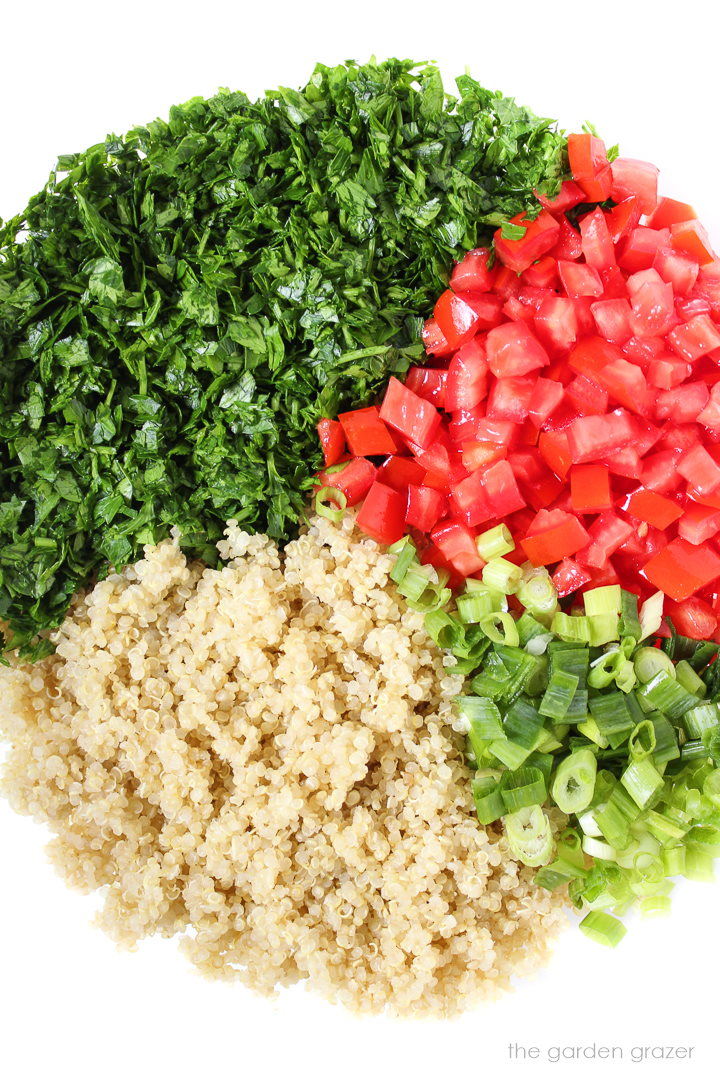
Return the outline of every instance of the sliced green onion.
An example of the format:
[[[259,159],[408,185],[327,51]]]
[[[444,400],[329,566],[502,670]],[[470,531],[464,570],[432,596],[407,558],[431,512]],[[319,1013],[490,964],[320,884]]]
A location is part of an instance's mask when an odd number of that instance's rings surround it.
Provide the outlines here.
[[[494,612],[481,618],[478,624],[484,634],[492,641],[498,644],[519,645],[519,636],[515,621],[509,612]]]
[[[616,849],[623,849],[628,845],[630,834],[630,825],[636,819],[638,812],[637,806],[624,790],[617,784],[607,800],[604,807],[595,810],[595,820],[604,838]]]
[[[663,592],[659,591],[650,596],[641,606],[639,615],[640,629],[638,640],[643,640],[657,632],[662,626],[664,602],[665,597]]]
[[[628,742],[628,746],[632,759],[639,760],[649,756],[655,750],[656,744],[655,728],[651,720],[647,719],[637,724],[630,736]]]
[[[563,759],[558,766],[552,786],[553,800],[562,812],[568,814],[577,814],[588,808],[592,800],[597,770],[597,759],[590,749],[580,749]]]
[[[505,806],[498,783],[488,791],[488,786],[476,777],[472,782],[472,792],[479,824],[487,825],[499,819],[505,811]]]
[[[492,742],[488,748],[495,758],[503,764],[509,769],[514,770],[520,767],[526,760],[531,752],[528,748],[508,739],[509,738],[503,737]]]
[[[675,677],[675,669],[672,661],[669,656],[661,650],[653,647],[642,647],[635,652],[634,663],[635,671],[639,682],[645,684],[650,682],[659,672],[665,672],[673,678]]]
[[[389,575],[392,581],[398,584],[402,582],[411,566],[417,562],[417,551],[412,541],[406,537],[395,545],[388,549],[389,553],[396,554],[395,563]],[[394,547],[397,551],[392,551]]]
[[[648,719],[652,722],[655,735],[655,746],[653,752],[653,758],[657,766],[680,757],[676,730],[662,713],[655,711],[648,715]]]
[[[694,845],[686,845],[686,851],[685,866],[682,872],[684,876],[690,880],[698,881],[711,882],[715,880],[713,855]]]
[[[649,896],[641,899],[639,905],[641,915],[644,917],[665,915],[669,913],[671,909],[671,901],[669,897],[665,896]]]
[[[532,640],[539,637],[545,638],[548,642],[552,640],[552,636],[544,625],[533,617],[528,611],[524,611],[517,621],[517,626],[520,639],[520,644],[523,648]]]
[[[563,641],[568,642],[588,643],[590,641],[591,633],[588,617],[568,615],[563,612],[557,612],[553,618],[551,626],[552,632]]]
[[[332,487],[324,486],[317,491],[315,498],[315,510],[317,514],[337,523],[341,521],[345,510],[347,506],[347,498],[344,492]],[[330,505],[331,502],[337,505],[334,507]]]
[[[670,674],[664,671],[660,671],[644,686],[637,691],[639,697],[672,720],[678,720],[690,709],[699,703],[696,696],[687,692]]]
[[[500,785],[506,813],[512,813],[523,808],[543,803],[548,795],[544,776],[541,770],[536,767],[526,765],[512,772],[507,772],[503,775]]]
[[[520,567],[502,557],[496,557],[487,562],[482,571],[482,580],[484,584],[506,595],[510,595],[515,593],[522,580],[522,571]]]
[[[627,663],[624,652],[620,648],[616,647],[605,652],[591,663],[587,681],[589,686],[598,689],[602,689],[612,684],[616,679],[623,667]]]
[[[699,704],[685,712],[682,718],[682,725],[690,739],[701,739],[705,731],[711,730],[720,723],[720,708],[715,702]]]
[[[475,696],[463,696],[453,698],[458,715],[465,719],[469,727],[468,734],[473,750],[477,755],[476,746],[503,736],[503,731],[500,712],[496,705],[489,699]]]
[[[607,585],[587,590],[583,595],[583,600],[585,612],[588,616],[592,616],[604,614],[619,614],[621,609],[621,589],[619,585]]]
[[[584,836],[582,842],[583,851],[595,859],[601,859],[607,861],[614,861],[617,857],[617,851],[608,844],[589,836]]]
[[[431,580],[430,575],[430,567],[413,566],[407,570],[401,582],[398,586],[398,590],[408,601],[415,602],[419,601],[427,589],[434,584]]]
[[[609,741],[606,736],[602,735],[595,720],[590,715],[585,722],[577,725],[577,730],[602,749],[609,747]]]
[[[528,565],[523,568],[522,580],[517,590],[517,597],[527,612],[539,619],[549,620],[558,609],[558,595],[550,575],[545,567],[534,568]]]
[[[591,646],[600,646],[612,642],[617,641],[619,635],[618,631],[619,621],[617,614],[613,613],[602,613],[600,614],[588,616],[589,634],[589,642]]]
[[[632,638],[636,641],[640,639],[642,630],[638,610],[638,598],[636,594],[623,589],[621,592],[620,615],[620,630],[622,637]]]
[[[715,769],[708,775],[703,784],[703,794],[716,808],[720,809],[720,769]]]
[[[540,805],[524,807],[503,817],[505,833],[511,852],[515,858],[529,866],[539,866],[548,862],[552,855],[554,844],[550,822]]]
[[[638,806],[643,809],[649,806],[653,799],[663,786],[663,779],[652,762],[647,758],[632,760],[620,777],[621,782]]]
[[[479,623],[484,616],[491,614],[499,609],[498,596],[497,592],[478,582],[481,587],[457,596],[456,601],[459,616],[462,622],[466,624]]]
[[[682,844],[668,844],[662,849],[661,856],[664,872],[667,877],[674,877],[685,873],[686,861],[686,847]]]
[[[707,693],[707,687],[687,660],[680,660],[675,668],[675,673],[678,683],[682,686],[689,692],[700,698],[704,698]]]
[[[619,691],[614,691],[606,694],[591,698],[588,703],[591,714],[596,723],[601,734],[608,738],[611,746],[619,745],[617,738],[622,742],[628,736],[635,726],[635,722],[629,708],[629,696]]]
[[[584,835],[597,838],[601,837],[602,833],[597,823],[593,810],[587,810],[578,815],[578,824]]]
[[[476,544],[479,555],[486,563],[497,557],[503,556],[513,551],[515,547],[512,535],[506,525],[501,524],[480,534],[476,539]]]
[[[515,702],[508,710],[504,719],[504,728],[506,736],[517,744],[530,750],[534,749],[537,738],[543,726],[543,719],[534,705],[529,699],[521,698]]]
[[[550,678],[548,685],[539,707],[539,713],[559,722],[564,719],[571,705],[578,687],[579,679],[577,675],[570,672],[554,671]]]

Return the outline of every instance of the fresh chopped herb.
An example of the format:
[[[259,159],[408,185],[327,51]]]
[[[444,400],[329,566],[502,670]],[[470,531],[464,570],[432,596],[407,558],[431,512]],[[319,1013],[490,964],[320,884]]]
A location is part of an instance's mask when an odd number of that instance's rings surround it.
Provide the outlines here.
[[[454,257],[489,236],[489,229],[533,205],[533,187],[554,195],[566,168],[565,141],[550,123],[465,75],[457,79],[458,98],[446,96],[436,67],[391,60],[377,64],[318,67],[304,90],[280,89],[253,103],[242,93],[226,91],[173,108],[168,117],[60,159],[46,186],[20,215],[0,226],[0,616],[12,628],[12,646],[30,660],[50,647],[36,635],[60,623],[74,592],[108,569],[138,559],[141,549],[179,527],[183,549],[211,563],[226,519],[284,540],[298,528],[319,460],[315,428],[318,419],[369,402],[392,371],[400,374],[421,354],[420,320],[447,279]]]

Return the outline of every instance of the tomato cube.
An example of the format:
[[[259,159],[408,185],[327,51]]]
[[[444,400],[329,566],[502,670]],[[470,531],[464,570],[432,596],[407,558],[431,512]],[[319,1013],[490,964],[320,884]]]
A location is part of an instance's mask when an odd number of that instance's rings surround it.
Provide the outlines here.
[[[677,471],[701,495],[713,494],[720,486],[720,467],[703,446],[698,444],[683,454],[677,465]]]
[[[678,320],[675,312],[673,287],[669,284],[659,280],[658,284],[647,282],[631,295],[631,327],[634,334],[640,336],[662,336],[668,332],[676,325]]]
[[[475,534],[465,525],[460,522],[452,520],[446,522],[442,522],[434,528],[431,534],[431,540],[451,566],[463,577],[468,577],[480,571],[485,564],[478,552],[475,540]]]
[[[588,201],[601,202],[609,197],[612,187],[612,176],[604,141],[587,133],[573,133],[568,136],[568,157],[573,178],[584,191]]]
[[[708,314],[701,314],[692,318],[687,322],[673,329],[667,336],[668,346],[682,358],[692,363],[704,355],[720,347],[720,332]]]
[[[439,408],[445,408],[445,397],[448,372],[442,369],[423,367],[411,367],[408,371],[405,382],[406,387],[422,398],[429,401]]]
[[[551,253],[553,257],[557,260],[561,259],[570,261],[579,259],[582,253],[582,240],[580,234],[566,218],[562,217],[560,220],[560,230],[558,240]]]
[[[565,558],[560,563],[552,576],[553,583],[560,598],[565,597],[576,591],[591,580],[591,575],[585,567],[581,567],[578,563],[569,558]]]
[[[436,490],[411,483],[407,490],[407,507],[405,517],[406,524],[416,528],[425,533],[430,532],[447,511],[448,500],[444,494]]]
[[[572,299],[560,296],[551,295],[544,298],[537,311],[534,323],[538,336],[545,346],[550,349],[556,354],[566,352],[575,344],[578,336],[578,320],[575,306]]]
[[[328,467],[337,464],[345,453],[345,440],[342,428],[339,422],[325,417],[319,421],[317,425],[318,434],[323,452],[325,466]]]
[[[646,215],[651,214],[655,211],[658,201],[658,177],[659,171],[656,166],[644,161],[626,158],[617,158],[611,165],[612,181],[611,198],[618,203],[631,196],[636,196],[642,213]]]
[[[602,464],[574,465],[570,471],[570,487],[572,508],[577,513],[597,513],[613,506],[611,489],[609,468]]]
[[[709,428],[720,430],[720,383],[716,383],[712,388],[709,401],[697,417],[697,422]]]
[[[568,384],[565,390],[566,396],[578,415],[601,415],[607,412],[608,398],[608,391],[593,379],[585,375],[579,375]]]
[[[340,470],[329,474],[321,473],[319,478],[323,485],[337,489],[346,497],[346,506],[354,506],[364,498],[375,479],[378,470],[371,462],[364,458],[355,458]]]
[[[575,553],[587,544],[589,537],[587,531],[574,515],[557,510],[556,515],[562,515],[562,519],[552,527],[523,538],[522,545],[529,561],[535,566],[553,564]]]
[[[436,356],[440,358],[452,355],[454,348],[449,343],[439,326],[436,320],[433,318],[425,321],[422,331],[422,337],[423,345],[427,354]]]
[[[536,380],[534,375],[498,379],[494,384],[488,399],[487,414],[488,418],[507,420],[516,423],[522,423],[528,415],[530,403]]]
[[[525,270],[533,263],[552,249],[558,240],[560,229],[558,222],[546,210],[542,210],[535,220],[528,220],[525,214],[520,214],[511,219],[511,223],[525,227],[525,236],[516,240],[504,239],[501,228],[496,231],[494,237],[496,255],[506,267],[519,273]]]
[[[673,491],[680,486],[681,478],[676,469],[683,452],[675,449],[664,450],[644,459],[642,472],[640,478],[643,487],[657,492],[666,493]]]
[[[672,286],[673,291],[676,296],[685,296],[691,291],[698,277],[700,267],[697,261],[681,252],[676,251],[671,248],[660,248],[656,253],[653,265],[662,279]]]
[[[627,300],[622,299],[599,300],[591,305],[592,315],[600,335],[612,344],[622,345],[632,336],[633,332],[631,325],[631,307]]]
[[[399,448],[395,439],[380,418],[378,409],[373,406],[339,414],[338,419],[342,427],[348,447],[354,456],[367,456],[392,454]]]
[[[606,219],[610,236],[616,245],[638,226],[642,214],[638,199],[633,196],[619,203],[606,213]]]
[[[555,289],[558,281],[557,259],[551,255],[546,255],[526,269],[521,276],[523,286],[534,287],[549,290]]]
[[[542,431],[538,443],[538,451],[543,459],[556,476],[561,479],[565,478],[572,463],[572,458],[570,450],[568,437],[565,431]]]
[[[599,273],[595,267],[586,264],[560,259],[558,263],[558,269],[562,285],[568,297],[599,297],[603,295],[603,283]]]
[[[655,210],[651,215],[648,222],[649,226],[656,229],[669,227],[674,224],[688,221],[698,217],[692,206],[666,197],[661,197]]]
[[[570,424],[566,430],[568,445],[572,462],[576,464],[595,460],[629,445],[632,441],[635,433],[630,416],[622,408],[602,416],[593,416],[579,417]]]
[[[481,468],[453,487],[452,493],[454,502],[467,525],[472,526],[480,524],[494,518],[502,519],[514,511],[525,506],[525,501],[520,492],[511,467],[507,460],[500,460],[492,464]]]
[[[665,614],[671,619],[676,630],[679,634],[699,640],[718,640],[715,636],[717,629],[717,609],[715,613],[708,603],[699,597],[692,597],[680,603],[668,602],[665,606]]]
[[[486,398],[487,390],[488,365],[485,346],[481,338],[475,337],[459,349],[451,361],[448,369],[445,400],[445,408],[450,412],[473,409]]]
[[[377,480],[397,491],[405,493],[410,484],[419,485],[423,483],[427,471],[413,458],[390,455],[379,468],[377,474]]]
[[[489,330],[487,337],[487,356],[490,369],[498,378],[525,375],[548,364],[549,356],[530,328],[524,324],[508,323]]]
[[[678,602],[686,600],[695,593],[707,586],[720,575],[720,556],[706,544],[693,545],[679,536],[651,558],[643,569],[644,576],[657,588]]]
[[[684,222],[672,224],[670,228],[671,236],[671,245],[675,250],[684,252],[697,259],[698,263],[702,265],[712,262],[715,257],[708,235],[704,227],[695,218]]]
[[[648,489],[639,488],[628,497],[626,508],[628,514],[657,528],[663,530],[667,528],[682,516],[683,512],[682,508],[674,501]]]
[[[528,414],[532,422],[537,428],[541,428],[552,414],[558,407],[562,401],[565,393],[562,383],[538,376],[531,395],[528,410]]]
[[[668,246],[670,239],[670,229],[652,229],[645,226],[638,226],[630,232],[622,244],[618,259],[619,266],[628,273],[634,273],[640,270],[650,268],[659,249]]]
[[[608,227],[605,215],[600,208],[596,207],[593,211],[583,217],[579,222],[582,240],[582,249],[587,264],[599,272],[611,270],[616,266],[615,248]]]
[[[380,543],[390,545],[401,539],[405,532],[405,522],[406,500],[402,494],[382,483],[375,481],[370,488],[357,515],[357,526],[365,533]]]
[[[420,397],[401,383],[397,378],[391,376],[380,411],[380,419],[413,443],[426,450],[430,446],[441,424],[441,416],[432,404]]]
[[[536,196],[542,207],[556,216],[563,214],[568,210],[586,201],[586,194],[578,184],[572,181],[564,181],[561,185],[560,190],[555,198],[551,199],[535,190]]]
[[[693,545],[699,545],[716,535],[720,529],[720,510],[702,505],[690,504],[685,510],[678,523],[678,535]]]
[[[612,511],[608,510],[601,513],[589,529],[589,542],[582,550],[577,553],[577,559],[581,564],[602,569],[605,566],[610,556],[628,540],[633,534],[633,528],[631,524],[620,517]]]
[[[489,291],[492,287],[497,273],[496,267],[489,268],[488,264],[491,254],[491,249],[487,247],[482,247],[470,251],[454,266],[450,279],[450,288],[457,293],[470,292],[481,293]]]
[[[708,403],[710,395],[707,384],[701,381],[687,382],[670,390],[661,391],[657,397],[655,408],[655,414],[658,420],[669,420],[676,424],[689,423],[695,421],[698,416]]]
[[[660,389],[669,390],[682,384],[689,376],[692,370],[690,364],[676,356],[667,354],[650,363],[648,370],[648,383]]]
[[[473,337],[480,327],[481,319],[473,303],[474,297],[468,294],[464,296],[454,293],[451,289],[447,289],[441,295],[435,305],[433,314],[439,328],[449,346],[454,350],[458,348]]]

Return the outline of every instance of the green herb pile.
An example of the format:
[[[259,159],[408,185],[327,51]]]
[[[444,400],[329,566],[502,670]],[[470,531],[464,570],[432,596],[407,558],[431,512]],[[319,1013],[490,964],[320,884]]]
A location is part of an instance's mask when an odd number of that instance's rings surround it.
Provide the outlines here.
[[[474,247],[486,231],[531,204],[533,186],[554,193],[564,168],[564,140],[550,124],[465,76],[457,80],[459,99],[446,96],[436,68],[394,60],[378,64],[317,67],[304,91],[282,89],[252,103],[243,93],[225,92],[172,109],[169,117],[60,160],[47,185],[22,214],[0,227],[0,617],[12,627],[12,646],[31,659],[50,649],[36,634],[61,622],[73,592],[107,570],[137,559],[143,546],[180,528],[184,549],[212,563],[225,520],[235,517],[247,528],[285,540],[297,528],[318,459],[315,425],[319,418],[369,401],[391,372],[402,372],[420,352],[419,328],[460,249]]]
[[[668,912],[675,876],[713,881],[713,860],[720,855],[720,661],[717,643],[696,641],[676,634],[669,619],[670,637],[656,638],[662,623],[663,593],[650,597],[638,613],[637,597],[614,584],[585,592],[584,611],[562,612],[547,569],[517,566],[504,557],[514,548],[509,532],[501,524],[478,537],[478,545],[488,558],[481,580],[469,579],[452,606],[444,575],[421,563],[409,537],[389,549],[398,555],[391,576],[410,606],[425,612],[425,628],[436,643],[456,656],[456,670],[468,676],[467,692],[455,700],[458,713],[465,719],[473,795],[480,824],[501,824],[513,856],[538,869],[535,882],[550,890],[566,886],[572,902],[585,914],[579,928],[595,941],[615,946],[626,932],[619,918],[637,907],[644,915]],[[520,615],[510,613],[508,595],[515,596],[524,610]]]

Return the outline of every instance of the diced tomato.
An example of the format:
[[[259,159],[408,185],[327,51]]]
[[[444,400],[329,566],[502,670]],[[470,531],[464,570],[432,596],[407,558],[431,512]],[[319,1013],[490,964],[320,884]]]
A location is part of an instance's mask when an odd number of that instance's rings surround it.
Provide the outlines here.
[[[650,384],[660,389],[671,389],[680,385],[688,378],[692,370],[690,364],[676,356],[667,354],[650,363],[648,371],[648,380]]]
[[[439,328],[449,346],[454,350],[458,348],[473,337],[480,327],[481,320],[474,303],[475,298],[469,294],[461,295],[454,293],[451,289],[447,289],[441,295],[435,305],[433,314]]]
[[[669,227],[674,224],[688,221],[698,217],[692,206],[663,196],[658,202],[656,209],[651,215],[648,221],[649,226],[656,229]]]
[[[397,378],[391,376],[380,411],[380,418],[392,428],[409,440],[424,449],[429,447],[441,424],[441,416],[432,404],[405,387]]]
[[[450,356],[454,350],[445,337],[440,328],[436,320],[433,318],[425,321],[422,331],[422,339],[425,350],[427,354],[436,356],[439,358]]]
[[[546,297],[539,306],[534,323],[538,336],[544,345],[556,353],[567,352],[576,342],[578,335],[578,322],[576,310],[573,300],[565,297],[552,295]]]
[[[601,459],[614,475],[637,480],[640,476],[642,469],[640,455],[634,446],[629,446],[605,456]]]
[[[568,384],[565,390],[567,400],[571,402],[577,414],[582,415],[603,415],[607,410],[609,396],[607,390],[588,376],[581,374]]]
[[[567,429],[568,448],[574,464],[595,460],[629,445],[633,441],[634,429],[629,414],[622,409],[618,409],[603,416],[593,416],[579,417],[570,424]]]
[[[675,603],[670,601],[665,604],[665,613],[671,620],[677,632],[681,635],[699,640],[714,640],[718,620],[717,615],[707,602],[698,597],[691,597],[681,603]]]
[[[698,277],[692,293],[705,299],[710,303],[713,315],[717,318],[720,314],[720,260],[715,260],[700,268]]]
[[[581,566],[571,558],[565,558],[560,563],[552,576],[553,583],[560,598],[569,595],[578,590],[592,579],[588,569]]]
[[[521,286],[520,280],[517,272],[501,264],[497,268],[497,273],[493,290],[496,296],[502,300],[506,300],[511,297],[517,294]]]
[[[589,529],[589,542],[582,550],[577,553],[577,559],[581,564],[601,569],[605,566],[610,556],[622,546],[633,534],[633,527],[629,522],[621,518],[612,511],[608,510],[601,513]]]
[[[490,330],[487,336],[487,354],[489,366],[494,375],[500,378],[527,374],[548,364],[549,356],[529,327],[524,324],[508,323]]]
[[[532,422],[537,428],[541,428],[560,404],[564,396],[564,391],[562,383],[538,376],[531,395],[528,410],[528,414]]]
[[[591,305],[591,310],[599,333],[606,340],[617,345],[622,345],[632,336],[633,332],[631,325],[631,307],[626,299],[611,299],[609,300],[599,300]]]
[[[655,408],[656,418],[660,420],[669,420],[677,425],[694,421],[708,403],[710,395],[707,385],[701,381],[685,383],[670,390],[661,391],[657,397]]]
[[[641,415],[646,415],[650,412],[652,404],[652,394],[649,390],[646,379],[641,369],[624,358],[620,357],[611,361],[595,372],[594,376],[607,391],[612,400]]]
[[[407,490],[407,507],[405,517],[406,524],[416,528],[425,533],[430,532],[447,511],[448,501],[446,496],[438,491],[411,483]]]
[[[703,543],[716,535],[720,528],[720,510],[692,503],[687,506],[678,523],[678,535],[692,544],[697,545]]]
[[[595,268],[584,263],[573,262],[565,260],[558,260],[558,269],[562,285],[568,297],[599,297],[603,295],[603,283],[598,272]]]
[[[720,486],[720,467],[703,446],[698,444],[685,453],[680,459],[677,465],[677,471],[683,477],[702,495],[713,494]]]
[[[642,472],[640,478],[643,487],[662,493],[672,492],[680,485],[681,479],[677,471],[677,465],[682,455],[682,450],[669,449],[661,451],[644,459]]]
[[[506,460],[500,460],[488,466],[482,467],[454,487],[452,492],[454,502],[467,525],[472,526],[480,524],[493,518],[502,519],[525,505],[525,501],[520,492],[511,467]]]
[[[457,293],[469,292],[474,293],[481,293],[489,291],[493,285],[497,272],[495,267],[489,269],[488,264],[491,254],[491,248],[481,247],[468,252],[454,267],[450,279],[450,287]]]
[[[520,488],[521,493],[527,502],[537,511],[553,503],[563,489],[563,482],[553,474],[536,450],[526,450],[512,451],[508,456],[508,460]]]
[[[720,557],[708,544],[694,545],[681,538],[676,538],[650,559],[643,571],[645,577],[657,588],[678,602],[686,600],[695,593],[703,589],[720,575]]]
[[[342,428],[339,422],[325,417],[318,422],[317,429],[324,457],[324,462],[326,467],[332,466],[338,463],[345,453],[345,440]]]
[[[447,522],[443,522],[434,528],[431,534],[431,540],[451,566],[464,577],[468,577],[483,569],[485,563],[478,553],[474,533],[465,525],[460,522],[452,520]]]
[[[577,513],[597,513],[613,506],[609,470],[607,465],[594,464],[578,465],[572,467],[569,474],[572,509]]]
[[[339,414],[338,419],[344,432],[348,447],[354,456],[366,456],[392,454],[399,448],[394,437],[380,418],[378,410],[375,405]]]
[[[374,481],[378,471],[372,463],[364,458],[355,458],[341,469],[330,474],[321,473],[319,479],[322,484],[337,489],[345,495],[347,507],[354,506],[364,498]]]
[[[512,422],[485,417],[476,424],[475,431],[477,440],[483,442],[495,443],[504,447],[508,447],[512,441],[517,429]]]
[[[562,217],[559,222],[560,226],[560,230],[557,242],[551,253],[556,260],[575,260],[581,257],[582,251],[582,240],[580,234],[566,218]]]
[[[682,358],[692,363],[700,357],[720,347],[720,332],[708,314],[695,316],[685,323],[677,327],[668,334],[667,339],[668,345]]]
[[[553,248],[558,240],[560,228],[558,222],[546,210],[542,210],[535,220],[529,220],[525,214],[520,214],[511,219],[511,224],[525,226],[525,234],[521,239],[513,240],[503,238],[502,229],[498,229],[494,234],[495,249],[497,256],[505,266],[519,273],[525,270],[534,262]]]
[[[461,409],[468,410],[473,409],[483,401],[487,394],[487,386],[488,366],[484,341],[480,337],[476,337],[460,348],[452,359],[448,370],[445,400],[445,409],[451,413]]]
[[[593,267],[599,272],[612,270],[616,265],[616,261],[614,245],[610,235],[605,215],[600,208],[596,207],[593,211],[585,215],[580,221],[583,254],[588,265]]]
[[[681,252],[676,251],[671,248],[660,248],[656,253],[653,265],[663,280],[672,286],[673,292],[676,296],[685,296],[691,291],[697,279],[700,269],[697,261]]]
[[[416,460],[410,457],[403,457],[392,455],[387,458],[379,468],[377,474],[377,480],[397,491],[406,492],[410,484],[420,485],[424,482],[426,471]]]
[[[668,246],[670,239],[670,229],[655,230],[642,225],[631,230],[619,249],[618,263],[621,268],[629,273],[634,273],[640,270],[650,268],[659,249]]]
[[[553,289],[557,286],[558,278],[556,258],[550,255],[546,255],[526,269],[521,276],[523,285],[546,289]]]
[[[405,519],[406,501],[402,494],[376,480],[370,488],[358,513],[356,521],[359,529],[380,543],[390,545],[401,539],[405,532]]]
[[[542,431],[538,443],[538,449],[541,456],[552,471],[561,479],[565,478],[572,463],[568,437],[565,431]]]
[[[587,531],[574,515],[556,510],[556,515],[562,515],[562,520],[554,526],[524,537],[522,541],[523,547],[528,559],[535,566],[552,564],[572,555],[587,544],[589,537]]]
[[[561,185],[560,190],[555,198],[551,199],[535,190],[535,194],[542,207],[556,216],[563,214],[568,210],[586,201],[586,194],[579,185],[572,181],[564,181]]]
[[[611,198],[618,203],[630,196],[636,196],[642,213],[648,215],[654,212],[658,203],[658,168],[650,163],[628,158],[618,158],[611,164],[612,180]]]
[[[462,463],[469,474],[484,465],[493,463],[507,456],[507,448],[501,444],[486,442],[473,441],[464,443],[461,454]]]
[[[662,530],[666,529],[683,515],[683,509],[674,501],[648,489],[639,488],[630,495],[626,505],[627,512],[632,516]]]
[[[675,250],[685,252],[695,258],[701,266],[713,261],[715,257],[707,232],[697,219],[673,224],[670,228],[671,236],[671,245]]]
[[[709,428],[720,429],[720,383],[716,383],[712,388],[710,392],[710,398],[707,404],[697,416],[697,422]]]
[[[698,315],[710,315],[713,311],[712,306],[706,298],[695,296],[688,296],[686,297],[677,297],[675,301],[675,310],[677,315],[678,321],[686,322]]]
[[[530,403],[536,380],[533,375],[498,379],[494,384],[488,399],[487,414],[488,418],[507,420],[517,423],[522,423],[528,415]]]
[[[612,176],[604,142],[600,139],[587,133],[568,135],[568,157],[573,178],[583,190],[589,201],[602,202],[610,196],[612,185]]]
[[[616,245],[638,226],[642,214],[638,199],[634,196],[624,200],[605,213],[610,236]]]
[[[422,398],[429,401],[439,408],[445,408],[445,395],[448,372],[444,369],[421,367],[410,367],[405,380],[405,386]]]
[[[607,366],[624,357],[623,353],[618,347],[608,342],[603,338],[596,335],[581,339],[570,355],[568,362],[573,369],[581,373],[588,374],[597,379],[599,373]]]
[[[677,324],[677,317],[675,312],[673,288],[670,284],[660,281],[656,283],[645,282],[631,297],[631,325],[633,333],[639,336],[663,336]]]

